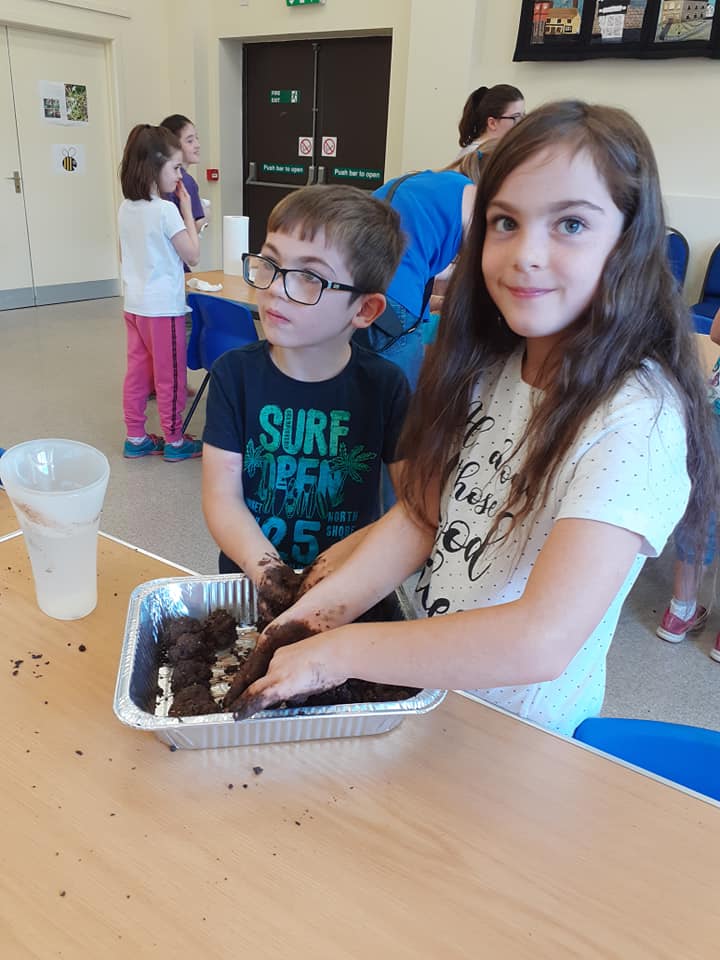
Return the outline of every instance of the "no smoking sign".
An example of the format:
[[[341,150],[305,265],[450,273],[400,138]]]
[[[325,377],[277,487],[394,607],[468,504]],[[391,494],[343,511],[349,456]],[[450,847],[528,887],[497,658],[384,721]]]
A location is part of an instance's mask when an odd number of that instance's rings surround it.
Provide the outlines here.
[[[298,155],[301,157],[307,157],[312,155],[312,137],[299,137],[298,142]]]
[[[332,137],[328,136],[322,138],[321,151],[321,155],[324,157],[336,157],[337,153],[337,137]]]

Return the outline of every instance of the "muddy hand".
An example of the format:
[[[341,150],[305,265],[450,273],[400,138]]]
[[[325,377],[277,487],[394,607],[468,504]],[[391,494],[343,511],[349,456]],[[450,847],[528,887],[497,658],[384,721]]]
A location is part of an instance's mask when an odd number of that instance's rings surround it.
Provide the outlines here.
[[[334,643],[329,633],[313,635],[306,640],[277,649],[266,674],[256,681],[240,696],[235,705],[235,716],[242,718],[279,703],[291,705],[303,702],[310,694],[323,692],[344,682],[347,678],[345,669],[333,654]],[[333,631],[336,637],[340,631]]]
[[[241,696],[236,703],[236,709],[233,710],[233,719],[236,721],[244,720],[264,710],[268,706],[272,705],[266,702],[266,698],[262,695],[246,697]]]
[[[310,566],[304,569],[297,593],[297,600],[301,597],[326,577],[329,571],[327,559],[324,554],[320,554]]]
[[[265,569],[258,583],[257,605],[258,609],[258,627],[262,630],[295,602],[302,579],[302,574],[298,574],[287,565],[277,558],[269,556],[260,563]]]
[[[236,711],[239,703],[247,687],[265,675],[276,650],[312,636],[314,631],[305,623],[291,621],[287,623],[269,627],[259,638],[255,647],[236,675],[232,684],[224,699],[224,706],[226,710]]]

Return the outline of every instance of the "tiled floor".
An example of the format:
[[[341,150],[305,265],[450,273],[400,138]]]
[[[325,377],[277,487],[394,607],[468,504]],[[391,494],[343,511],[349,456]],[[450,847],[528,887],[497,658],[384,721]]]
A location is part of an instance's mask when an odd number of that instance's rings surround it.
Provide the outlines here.
[[[101,527],[109,533],[204,574],[216,571],[216,549],[206,530],[200,507],[200,460],[169,464],[154,456],[131,462],[122,458],[124,432],[121,407],[121,384],[124,371],[124,332],[120,300],[101,300],[0,313],[2,356],[0,372],[0,447],[41,435],[79,438],[100,448],[110,459],[111,475]],[[711,614],[709,628],[699,638],[673,646],[654,637],[654,628],[667,600],[672,558],[667,551],[661,560],[648,563],[626,605],[609,658],[605,713],[693,723],[720,729],[720,665],[706,656],[720,625],[720,610]],[[190,429],[200,435],[205,417],[202,400]],[[151,402],[149,429],[158,431],[157,410]],[[190,381],[199,386],[203,372],[190,372]]]

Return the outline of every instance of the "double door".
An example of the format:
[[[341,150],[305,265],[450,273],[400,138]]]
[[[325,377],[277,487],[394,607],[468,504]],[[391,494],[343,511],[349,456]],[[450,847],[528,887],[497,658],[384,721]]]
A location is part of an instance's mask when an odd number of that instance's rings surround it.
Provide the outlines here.
[[[384,182],[384,171],[391,51],[391,38],[375,36],[346,39],[329,39],[247,44],[244,49],[244,167],[243,212],[250,217],[250,248],[257,251],[263,243],[267,218],[274,205],[287,193],[304,185],[342,183],[373,190]]]
[[[0,204],[0,309],[116,295],[119,291],[116,227],[115,169],[118,161],[113,152],[107,54],[104,42],[22,30],[0,25]]]

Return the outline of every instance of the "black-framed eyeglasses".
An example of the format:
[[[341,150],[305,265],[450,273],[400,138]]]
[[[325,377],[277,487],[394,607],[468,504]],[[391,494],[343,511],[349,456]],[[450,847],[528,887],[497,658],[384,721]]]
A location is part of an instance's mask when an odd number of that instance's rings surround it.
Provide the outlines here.
[[[522,119],[524,118],[525,114],[523,113],[517,113],[510,115],[501,115],[495,119],[508,119],[512,121],[514,125]]]
[[[243,267],[243,277],[249,285],[258,289],[268,289],[275,280],[278,275],[282,276],[285,293],[290,300],[305,305],[317,305],[325,289],[351,292],[360,294],[364,292],[351,285],[329,281],[309,270],[280,267],[270,259],[261,255],[246,253],[242,255]]]

